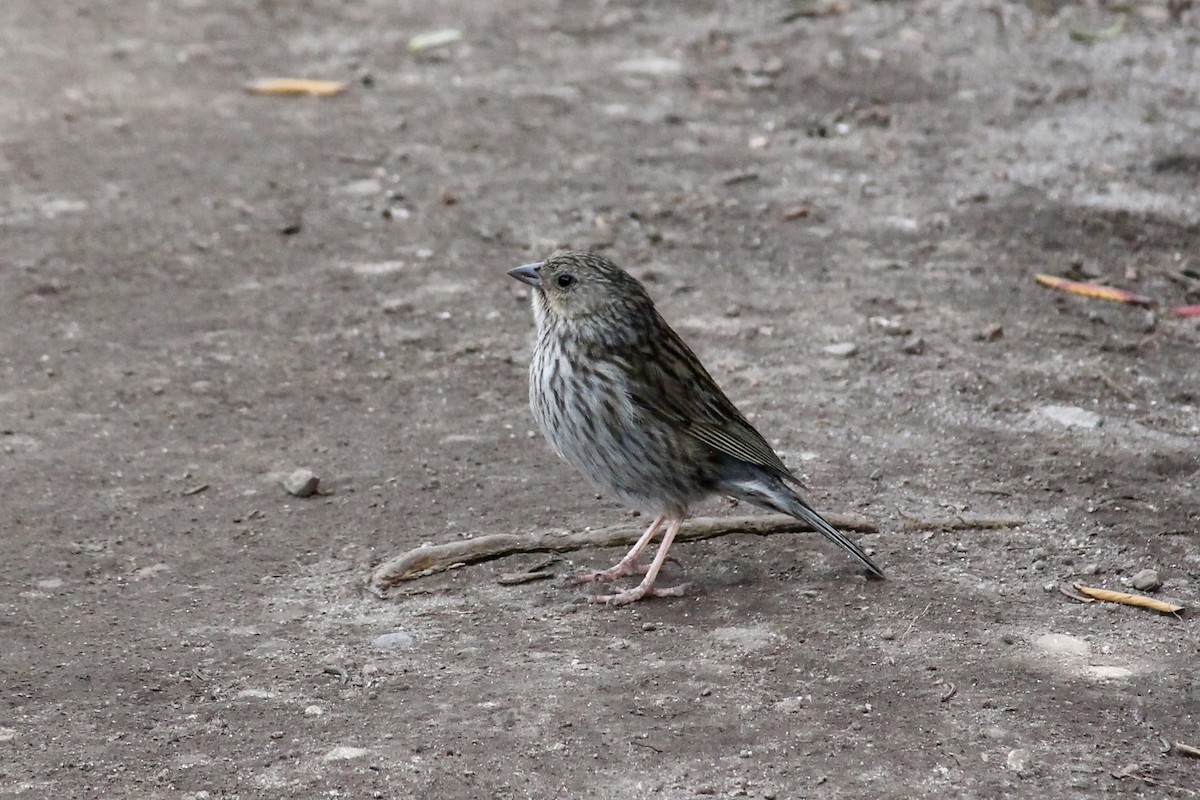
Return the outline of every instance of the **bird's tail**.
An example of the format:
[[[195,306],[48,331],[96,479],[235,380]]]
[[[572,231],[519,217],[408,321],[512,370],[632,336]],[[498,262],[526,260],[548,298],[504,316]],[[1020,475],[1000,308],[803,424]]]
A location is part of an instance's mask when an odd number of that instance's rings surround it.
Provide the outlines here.
[[[797,493],[775,476],[764,476],[760,474],[747,479],[729,481],[720,488],[722,492],[759,506],[785,513],[804,522],[856,559],[875,577],[884,578],[883,572],[857,544],[836,529],[807,504]]]
[[[777,509],[803,521],[859,561],[874,577],[884,578],[883,572],[857,544],[831,525],[788,487],[784,486],[784,489],[790,497],[786,508]]]

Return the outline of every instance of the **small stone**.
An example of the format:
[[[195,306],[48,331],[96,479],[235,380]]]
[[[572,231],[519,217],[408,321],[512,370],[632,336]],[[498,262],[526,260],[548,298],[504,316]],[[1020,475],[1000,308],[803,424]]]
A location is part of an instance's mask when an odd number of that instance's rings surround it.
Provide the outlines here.
[[[1039,637],[1034,643],[1037,647],[1047,652],[1082,657],[1087,657],[1090,651],[1090,647],[1086,641],[1069,635],[1050,633]]]
[[[880,638],[885,641],[893,641],[896,637],[896,633],[890,627],[880,633]]]
[[[166,564],[162,563],[151,565],[137,569],[132,575],[134,581],[152,578],[162,573],[170,571],[170,567]]]
[[[387,314],[400,314],[410,312],[414,310],[414,304],[406,297],[397,296],[383,299],[380,304],[382,311]]]
[[[306,717],[321,717],[326,713],[321,706],[313,704],[306,707],[303,712]]]
[[[323,756],[323,760],[327,761],[350,760],[360,758],[369,754],[368,749],[349,746],[338,746],[329,751]]]
[[[1140,591],[1157,591],[1162,585],[1162,581],[1157,571],[1153,569],[1143,569],[1134,575],[1131,580],[1132,587]]]
[[[405,650],[415,648],[415,640],[411,635],[403,631],[394,632],[380,635],[372,639],[372,645],[381,649],[390,649]]]
[[[993,324],[982,331],[976,334],[974,338],[978,341],[990,342],[994,342],[1003,338],[1004,332],[1002,325],[997,324]]]
[[[683,65],[680,61],[670,58],[650,56],[652,57],[636,58],[621,62],[616,65],[616,71],[627,73],[659,76],[679,74],[683,71]]]
[[[352,196],[370,196],[378,194],[383,190],[382,184],[378,180],[371,178],[353,181],[339,188],[340,193]]]
[[[1099,680],[1122,680],[1132,677],[1133,673],[1130,669],[1124,667],[1109,665],[1094,665],[1088,667],[1088,672],[1095,678]]]
[[[1006,761],[1007,768],[1012,771],[1019,773],[1026,772],[1028,768],[1030,759],[1030,754],[1028,750],[1023,748],[1012,749],[1008,754]]]
[[[1094,412],[1078,407],[1052,405],[1041,408],[1039,413],[1050,420],[1067,427],[1077,427],[1087,429],[1095,429],[1101,425],[1101,417]]]
[[[653,622],[643,622],[641,629],[645,632],[649,632],[657,630],[657,624]]]
[[[302,468],[295,471],[283,481],[284,488],[291,495],[302,498],[311,496],[317,492],[320,480],[311,470]]]
[[[926,345],[925,340],[920,335],[912,335],[905,339],[901,347],[903,352],[914,355],[918,355],[924,352]]]
[[[847,358],[856,354],[859,348],[855,343],[849,342],[843,342],[827,345],[822,349],[825,353],[833,356]]]
[[[868,323],[870,327],[888,335],[899,336],[906,336],[912,333],[911,328],[905,326],[898,322],[885,317],[877,316],[868,318]]]
[[[0,727],[0,742],[8,742],[14,740],[16,737],[17,733],[15,729],[6,727]]]

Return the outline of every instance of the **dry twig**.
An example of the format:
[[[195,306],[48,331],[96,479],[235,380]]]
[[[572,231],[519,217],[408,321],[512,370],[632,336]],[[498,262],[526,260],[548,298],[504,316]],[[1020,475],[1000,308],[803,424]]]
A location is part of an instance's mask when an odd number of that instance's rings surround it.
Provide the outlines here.
[[[368,589],[381,595],[400,583],[444,571],[453,567],[482,562],[517,554],[541,552],[568,552],[588,548],[631,546],[640,536],[643,530],[627,525],[619,525],[588,531],[567,533],[495,534],[417,548],[384,561],[373,570],[368,580]],[[719,518],[694,518],[686,521],[675,541],[697,541],[736,533],[764,536],[812,531],[806,524],[787,516],[739,516]],[[875,524],[859,516],[827,515],[829,522],[839,529],[862,532],[876,532]]]
[[[1200,748],[1195,747],[1178,742],[1173,742],[1173,749],[1183,755],[1186,755],[1195,758],[1200,758]]]

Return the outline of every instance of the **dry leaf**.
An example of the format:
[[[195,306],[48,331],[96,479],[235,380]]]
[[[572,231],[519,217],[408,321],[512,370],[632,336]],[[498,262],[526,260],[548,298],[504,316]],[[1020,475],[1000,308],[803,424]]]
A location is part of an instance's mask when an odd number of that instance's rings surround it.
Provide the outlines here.
[[[1068,32],[1069,38],[1073,41],[1085,43],[1095,43],[1113,40],[1123,32],[1125,24],[1125,15],[1120,15],[1112,25],[1107,28],[1091,31],[1073,29]]]
[[[1079,583],[1074,583],[1073,587],[1081,593],[1099,600],[1150,609],[1162,613],[1176,614],[1185,610],[1184,606],[1166,602],[1144,596],[1085,586]]]
[[[418,34],[412,37],[408,43],[409,51],[415,53],[436,48],[443,47],[461,40],[461,32],[456,29],[441,29]]]
[[[1134,305],[1147,306],[1153,305],[1154,301],[1149,297],[1124,290],[1096,284],[1074,281],[1054,276],[1038,273],[1035,277],[1039,284],[1062,291],[1087,297],[1121,302]]]
[[[330,96],[339,94],[347,89],[348,85],[344,82],[288,78],[271,78],[255,81],[246,85],[245,90],[253,94],[284,96]]]

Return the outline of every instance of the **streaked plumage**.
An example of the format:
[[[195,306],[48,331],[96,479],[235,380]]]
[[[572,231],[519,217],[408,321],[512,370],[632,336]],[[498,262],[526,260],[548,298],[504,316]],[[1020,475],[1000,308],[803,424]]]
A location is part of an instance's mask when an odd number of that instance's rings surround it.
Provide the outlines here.
[[[619,564],[591,578],[609,580],[638,571],[635,560],[664,521],[670,522],[655,559],[639,587],[596,599],[603,602],[626,603],[646,596],[681,593],[679,589],[654,589],[653,583],[677,529],[695,504],[713,495],[726,495],[800,518],[859,560],[875,576],[883,575],[866,554],[812,510],[787,483],[800,484],[767,442],[731,403],[685,343],[660,316],[642,284],[607,259],[592,253],[567,251],[543,261],[510,270],[510,275],[531,285],[537,338],[530,370],[530,404],[537,424],[555,451],[598,487],[657,518],[639,542]]]

